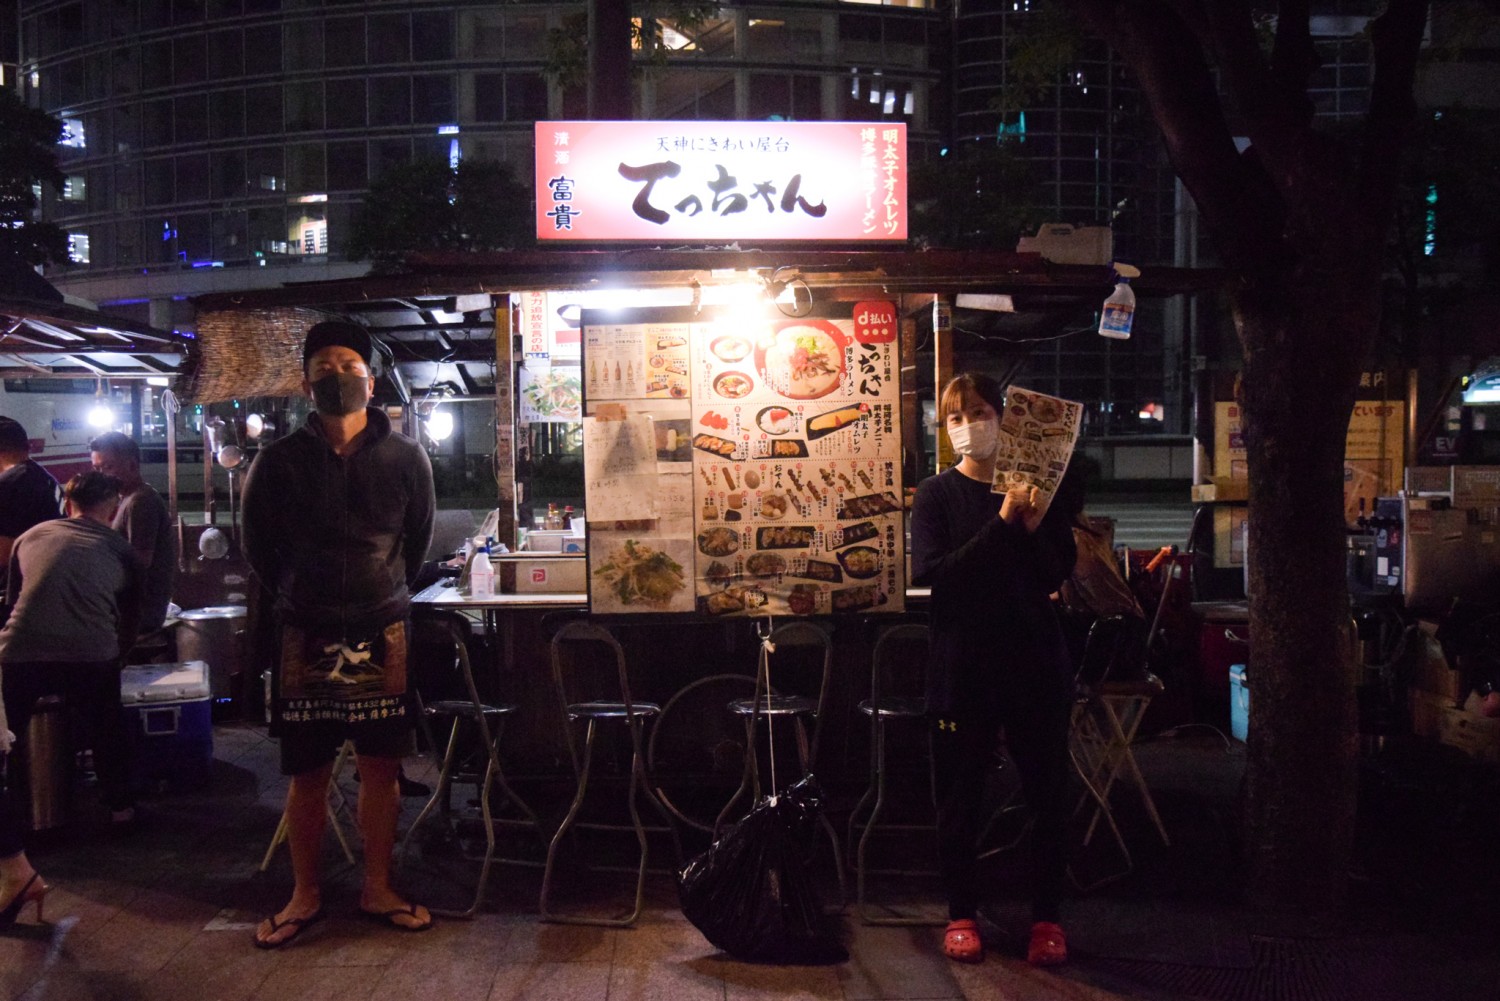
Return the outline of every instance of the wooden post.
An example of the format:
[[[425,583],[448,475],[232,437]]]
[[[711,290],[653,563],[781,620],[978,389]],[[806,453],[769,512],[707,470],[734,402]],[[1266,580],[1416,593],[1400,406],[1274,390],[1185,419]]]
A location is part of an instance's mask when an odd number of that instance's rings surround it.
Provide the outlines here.
[[[516,318],[510,295],[495,297],[494,314],[496,345],[495,406],[495,447],[493,463],[497,489],[498,522],[496,527],[497,541],[505,543],[513,552],[518,548],[514,452],[515,412],[514,403]]]
[[[932,317],[935,369],[934,399],[939,402],[943,388],[953,376],[952,305],[950,298],[940,294],[934,294],[932,304]],[[936,416],[936,437],[938,453],[937,469],[941,471],[956,460],[945,431],[941,415]]]

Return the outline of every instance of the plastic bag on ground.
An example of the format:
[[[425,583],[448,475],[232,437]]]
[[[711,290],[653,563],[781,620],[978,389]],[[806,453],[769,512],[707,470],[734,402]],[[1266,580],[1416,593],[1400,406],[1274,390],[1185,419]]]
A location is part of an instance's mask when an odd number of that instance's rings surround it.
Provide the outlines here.
[[[818,964],[847,961],[849,955],[836,937],[813,882],[810,861],[822,795],[815,779],[810,775],[778,795],[763,798],[742,821],[727,830],[706,852],[689,862],[678,875],[679,891],[683,914],[715,946],[737,959],[782,964]]]

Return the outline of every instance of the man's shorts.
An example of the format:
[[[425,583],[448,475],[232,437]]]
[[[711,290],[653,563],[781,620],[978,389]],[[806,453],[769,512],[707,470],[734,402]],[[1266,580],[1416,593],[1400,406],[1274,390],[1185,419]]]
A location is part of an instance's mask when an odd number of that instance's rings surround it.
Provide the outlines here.
[[[412,722],[408,719],[387,721],[390,726],[366,724],[358,727],[358,734],[351,738],[349,729],[340,724],[308,725],[287,728],[280,737],[280,774],[291,776],[307,773],[332,762],[345,739],[352,739],[356,754],[369,757],[400,758],[416,752]]]

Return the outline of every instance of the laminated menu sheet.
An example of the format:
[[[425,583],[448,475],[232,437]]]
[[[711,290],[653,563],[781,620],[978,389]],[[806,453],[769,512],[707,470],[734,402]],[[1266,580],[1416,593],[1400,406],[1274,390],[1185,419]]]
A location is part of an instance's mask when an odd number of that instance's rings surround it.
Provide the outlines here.
[[[808,615],[900,611],[904,608],[904,535],[898,351],[893,303],[861,303],[846,317],[787,317],[773,310],[706,311],[680,323],[661,322],[664,310],[640,311],[646,322],[591,324],[592,311],[585,312],[583,365],[588,406],[609,414],[649,415],[655,430],[657,477],[690,473],[690,517],[601,520],[595,516],[594,489],[615,508],[618,482],[588,481],[591,609],[614,612],[693,610],[711,616]],[[669,493],[676,499],[686,492],[674,484]]]
[[[1069,463],[1080,433],[1083,409],[1082,404],[1013,386],[1007,393],[1006,406],[999,423],[999,444],[992,490],[1000,494],[1017,485],[1037,486],[1041,492],[1040,508],[1045,511],[1050,504]]]

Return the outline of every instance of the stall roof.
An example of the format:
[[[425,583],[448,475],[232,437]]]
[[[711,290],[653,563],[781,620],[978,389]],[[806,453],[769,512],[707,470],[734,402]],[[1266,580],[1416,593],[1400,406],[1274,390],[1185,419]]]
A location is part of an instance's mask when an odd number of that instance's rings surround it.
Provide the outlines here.
[[[194,300],[199,309],[222,310],[284,306],[341,307],[364,301],[445,298],[469,294],[620,286],[636,288],[671,287],[743,279],[748,272],[765,279],[797,274],[812,287],[842,298],[863,299],[873,290],[878,294],[921,293],[956,294],[961,292],[1093,298],[1112,284],[1109,266],[1054,264],[1038,254],[1001,251],[658,250],[632,249],[597,251],[524,251],[485,253],[435,252],[410,255],[403,273],[201,296]],[[1214,290],[1223,283],[1222,271],[1148,266],[1132,284],[1138,295],[1150,297]]]
[[[212,331],[201,322],[206,315],[220,317],[226,336],[242,354],[247,343],[279,337],[292,345],[292,332],[263,321],[259,335],[250,334],[249,314],[314,317],[318,311],[347,316],[366,324],[390,348],[406,382],[414,387],[444,385],[459,395],[492,395],[495,375],[494,312],[487,297],[523,291],[678,288],[759,281],[801,280],[815,299],[854,302],[912,294],[990,294],[1011,296],[1017,313],[982,315],[984,324],[1003,324],[1026,336],[1081,307],[1096,308],[1113,283],[1109,266],[1055,264],[1038,254],[996,251],[740,250],[536,250],[489,253],[434,252],[409,255],[402,273],[203,295],[192,300],[200,318],[201,350],[209,350]],[[1151,267],[1131,283],[1140,297],[1208,292],[1223,283],[1220,271]],[[193,374],[191,397],[216,398],[231,390],[201,385],[201,374]],[[258,369],[269,363],[250,359],[244,365]]]
[[[0,375],[11,377],[77,377],[136,378],[172,375],[178,370],[190,342],[188,338],[95,310],[58,301],[0,295]]]

